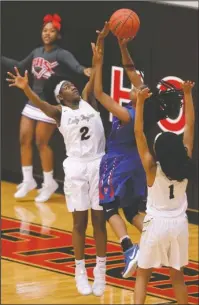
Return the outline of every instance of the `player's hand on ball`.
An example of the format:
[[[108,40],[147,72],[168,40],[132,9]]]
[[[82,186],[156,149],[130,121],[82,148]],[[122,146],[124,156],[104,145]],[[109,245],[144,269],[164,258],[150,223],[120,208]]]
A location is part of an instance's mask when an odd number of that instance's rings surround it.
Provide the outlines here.
[[[104,39],[109,33],[110,29],[109,28],[109,23],[107,22],[106,21],[104,27],[101,31],[97,30],[96,33],[98,34],[98,38],[100,39]]]
[[[28,84],[28,72],[26,69],[24,76],[21,76],[17,68],[15,67],[14,67],[16,74],[17,75],[12,74],[11,72],[7,72],[7,73],[10,77],[11,78],[7,78],[6,81],[10,82],[9,87],[17,87],[23,90],[25,89]]]
[[[93,43],[91,43],[91,45],[93,53],[93,64],[94,66],[98,64],[101,64],[103,60],[103,54],[102,50]]]
[[[153,94],[151,93],[149,88],[147,87],[148,88],[141,89],[139,90],[138,88],[137,93],[137,97],[139,101],[143,102]]]
[[[194,82],[190,81],[184,81],[181,85],[184,92],[185,93],[190,93],[195,84]]]
[[[128,38],[118,38],[118,42],[121,48],[122,47],[126,47],[129,42],[134,38],[130,37]]]

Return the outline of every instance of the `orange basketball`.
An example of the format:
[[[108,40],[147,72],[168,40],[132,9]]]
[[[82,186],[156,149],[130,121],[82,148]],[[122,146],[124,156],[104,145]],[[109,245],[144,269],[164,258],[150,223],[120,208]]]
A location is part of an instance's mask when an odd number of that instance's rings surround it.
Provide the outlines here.
[[[115,11],[111,17],[109,21],[109,26],[112,33],[119,38],[131,38],[135,37],[139,29],[140,25],[140,21],[138,15],[133,11],[129,9],[120,9],[116,11]]]

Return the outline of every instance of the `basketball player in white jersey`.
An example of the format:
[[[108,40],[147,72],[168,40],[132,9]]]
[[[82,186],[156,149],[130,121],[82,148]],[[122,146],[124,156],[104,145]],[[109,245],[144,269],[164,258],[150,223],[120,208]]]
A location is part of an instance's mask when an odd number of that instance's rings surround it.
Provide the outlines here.
[[[55,106],[41,100],[31,89],[28,84],[28,75],[26,70],[24,78],[20,75],[18,70],[15,67],[16,75],[8,72],[11,77],[8,81],[12,83],[10,86],[14,86],[23,90],[25,94],[34,105],[42,110],[47,115],[55,120],[60,131],[63,136],[66,148],[68,158],[63,163],[65,178],[64,189],[68,210],[73,214],[73,242],[75,257],[76,268],[75,273],[76,285],[79,292],[84,295],[93,294],[100,297],[104,292],[105,286],[106,258],[106,228],[103,209],[99,204],[99,168],[101,159],[105,152],[105,138],[103,125],[99,113],[89,103],[92,96],[95,71],[93,67],[90,79],[83,91],[81,97],[76,87],[70,82],[63,80],[51,88],[59,105]],[[96,266],[94,269],[94,281],[92,289],[88,281],[84,258],[85,235],[88,219],[88,209],[91,209],[91,214],[97,253]],[[106,34],[106,27],[98,36],[97,44],[103,44],[103,38]]]
[[[172,283],[178,304],[188,304],[188,296],[183,273],[183,266],[188,265],[188,222],[186,214],[187,204],[186,188],[189,179],[194,179],[195,175],[195,169],[191,160],[193,145],[195,116],[194,111],[192,95],[192,90],[194,83],[187,81],[181,84],[184,92],[185,108],[185,126],[183,138],[173,133],[167,132],[158,135],[155,140],[154,149],[156,161],[149,150],[143,128],[143,114],[144,102],[151,94],[147,88],[137,92],[138,98],[136,108],[136,116],[134,129],[135,133],[138,150],[146,173],[148,187],[147,214],[144,220],[144,224],[140,244],[140,251],[138,259],[138,266],[134,296],[135,300],[135,304],[144,304],[146,293],[146,288],[152,272],[152,268],[157,268],[163,265],[170,267],[170,274]]]

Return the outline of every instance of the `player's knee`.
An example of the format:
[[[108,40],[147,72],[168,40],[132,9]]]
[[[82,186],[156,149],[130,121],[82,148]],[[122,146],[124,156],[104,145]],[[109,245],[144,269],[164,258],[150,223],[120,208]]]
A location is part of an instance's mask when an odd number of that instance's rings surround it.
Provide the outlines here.
[[[116,207],[112,207],[114,208],[104,208],[104,213],[106,221],[109,221],[112,216],[120,214],[118,212],[118,208]]]
[[[32,144],[32,139],[29,135],[28,133],[24,132],[20,134],[20,145],[23,146],[28,146]]]
[[[77,235],[84,235],[86,231],[87,227],[87,223],[83,221],[76,223],[74,223],[73,228],[73,230],[77,233],[79,234]]]
[[[102,231],[105,230],[106,226],[106,221],[105,216],[103,211],[101,211],[91,210],[91,213],[92,225],[94,229],[94,230],[98,230]]]
[[[175,268],[170,268],[170,274],[171,280],[175,282],[176,283],[184,281],[184,279],[183,268],[180,269],[182,270],[173,269]]]
[[[133,224],[133,220],[135,216],[139,214],[138,208],[126,207],[128,208],[123,208],[123,212],[126,219],[130,224]]]
[[[39,151],[40,149],[40,151],[46,148],[47,146],[48,148],[48,142],[42,137],[37,137],[36,140],[36,145]]]

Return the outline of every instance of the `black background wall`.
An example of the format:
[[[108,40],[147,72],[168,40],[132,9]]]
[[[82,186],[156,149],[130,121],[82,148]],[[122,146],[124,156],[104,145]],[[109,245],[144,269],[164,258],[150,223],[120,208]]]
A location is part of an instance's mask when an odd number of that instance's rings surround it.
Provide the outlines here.
[[[138,69],[145,71],[145,82],[154,88],[158,80],[166,76],[176,76],[182,79],[190,79],[195,81],[194,98],[196,111],[198,111],[198,31],[198,11],[191,9],[144,2],[107,2],[76,2],[60,1],[48,2],[27,2],[1,2],[1,23],[2,27],[1,52],[5,56],[19,60],[24,58],[35,48],[41,44],[40,35],[43,16],[49,13],[59,13],[63,20],[64,33],[62,47],[72,52],[80,62],[86,66],[91,66],[91,51],[90,42],[96,40],[95,29],[101,29],[114,11],[121,8],[130,8],[137,12],[141,21],[141,28],[135,40],[129,44],[129,48]],[[1,95],[2,109],[2,178],[18,177],[20,173],[19,125],[21,111],[26,101],[24,95],[17,89],[9,89],[4,80],[6,71],[2,66],[2,91]],[[111,34],[106,40],[104,71],[104,90],[110,94],[111,78],[111,66],[121,66],[120,52],[115,38]],[[55,155],[55,175],[58,180],[63,180],[62,162],[65,157],[64,145],[60,134],[56,132],[51,142]],[[190,208],[198,209],[197,185],[190,184],[188,192]],[[71,74],[72,79],[81,89],[86,82],[86,78]],[[35,174],[41,175],[41,168],[39,158],[35,152],[34,169]],[[108,114],[104,109],[100,109],[102,114],[107,134],[109,129]],[[196,124],[194,156],[196,162],[198,158],[197,146],[198,142],[198,129]],[[158,126],[150,135],[151,140],[158,131]],[[124,85],[129,87],[128,79],[124,78]]]

